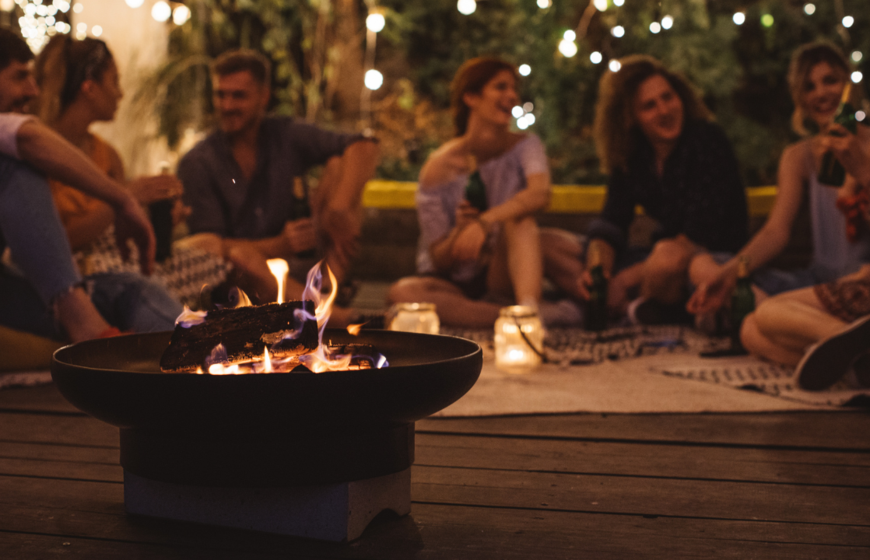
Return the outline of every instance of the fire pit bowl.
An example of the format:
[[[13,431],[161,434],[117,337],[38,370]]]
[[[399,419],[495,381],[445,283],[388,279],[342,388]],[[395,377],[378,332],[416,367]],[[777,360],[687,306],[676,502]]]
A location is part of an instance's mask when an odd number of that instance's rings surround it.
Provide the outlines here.
[[[370,344],[390,361],[389,368],[315,373],[284,373],[225,375],[162,373],[157,364],[171,337],[170,332],[124,336],[78,343],[58,350],[52,359],[52,376],[60,392],[77,408],[96,418],[121,428],[121,464],[129,471],[148,478],[172,482],[220,486],[263,486],[355,480],[401,471],[413,462],[413,422],[444,408],[465,394],[478,379],[482,364],[482,351],[476,343],[461,338],[388,331],[363,331],[358,337],[341,330],[327,330],[323,339],[334,344]]]

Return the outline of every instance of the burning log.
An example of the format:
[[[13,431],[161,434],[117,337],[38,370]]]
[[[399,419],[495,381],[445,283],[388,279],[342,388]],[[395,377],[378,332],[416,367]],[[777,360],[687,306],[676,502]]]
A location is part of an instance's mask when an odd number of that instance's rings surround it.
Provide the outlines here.
[[[262,360],[266,347],[274,358],[287,358],[311,352],[318,347],[318,326],[314,315],[315,307],[312,301],[293,301],[289,302],[211,311],[203,320],[190,323],[181,321],[177,324],[169,345],[161,357],[160,367],[163,372],[196,372],[198,368],[206,368],[212,363],[235,364]],[[221,344],[225,351],[226,356],[214,357],[213,352]]]

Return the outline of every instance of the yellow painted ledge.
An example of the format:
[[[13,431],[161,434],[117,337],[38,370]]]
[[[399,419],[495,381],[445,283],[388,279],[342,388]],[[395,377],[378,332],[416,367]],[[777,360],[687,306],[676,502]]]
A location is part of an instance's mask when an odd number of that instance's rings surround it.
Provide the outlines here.
[[[602,186],[553,185],[550,204],[546,212],[556,213],[599,214],[605,201],[606,188]],[[373,180],[367,183],[363,196],[363,205],[369,208],[392,209],[415,209],[416,182],[408,182]],[[776,186],[747,188],[747,194],[750,216],[766,216],[772,207],[776,194]],[[638,212],[643,212],[639,207]]]

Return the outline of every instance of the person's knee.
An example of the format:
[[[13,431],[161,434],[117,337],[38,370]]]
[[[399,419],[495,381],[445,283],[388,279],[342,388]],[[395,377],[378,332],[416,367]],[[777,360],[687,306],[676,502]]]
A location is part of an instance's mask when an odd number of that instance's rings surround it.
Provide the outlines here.
[[[753,312],[745,317],[741,326],[739,336],[743,346],[749,353],[758,354],[758,346],[763,337],[758,325],[757,318],[757,312]]]
[[[780,298],[770,298],[760,303],[753,314],[753,323],[756,329],[761,333],[765,333],[775,329],[778,324],[781,324],[781,315],[779,311],[781,304]]]
[[[673,240],[667,239],[656,243],[644,264],[645,272],[648,275],[673,277],[682,275],[687,271],[691,258],[691,254],[677,242]]]

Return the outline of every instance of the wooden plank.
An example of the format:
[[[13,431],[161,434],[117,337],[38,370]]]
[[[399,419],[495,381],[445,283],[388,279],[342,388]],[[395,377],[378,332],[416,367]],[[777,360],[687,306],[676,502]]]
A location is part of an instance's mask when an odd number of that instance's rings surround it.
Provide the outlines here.
[[[538,473],[413,466],[412,471],[412,499],[419,502],[497,507],[516,507],[584,512],[605,512],[614,514],[704,518],[708,519],[753,520],[799,523],[827,523],[870,527],[870,512],[866,506],[870,497],[870,489],[715,481],[705,481],[608,476],[573,475],[554,473]]]
[[[65,412],[83,414],[63,398],[53,383],[34,387],[18,387],[0,390],[0,412],[12,410],[22,411]]]
[[[515,440],[500,438],[447,436],[424,434],[417,436],[415,464],[420,466],[455,467],[578,474],[736,481],[856,487],[870,487],[870,456],[856,453],[809,452],[788,450],[700,448],[695,447],[541,440]],[[115,467],[119,465],[119,453],[117,447],[97,447],[5,442],[0,445],[0,474],[67,477],[77,463]]]
[[[595,474],[745,481],[798,484],[835,485],[870,488],[870,454],[758,449],[725,449],[717,447],[692,447],[677,445],[638,445],[603,442],[588,442],[472,437],[464,437],[417,434],[415,464],[422,465]]]
[[[734,414],[587,414],[447,419],[443,418],[421,420],[417,424],[417,432],[565,439],[592,441],[657,442],[719,445],[740,447],[745,446],[776,447],[782,448],[803,447],[818,449],[870,452],[870,414],[864,411],[844,411],[831,412],[798,412]]]
[[[870,541],[868,527],[846,527],[829,524],[800,524],[750,520],[742,521],[710,520],[531,509],[482,507],[413,503],[411,518],[381,520],[369,528],[360,541],[344,546],[255,533],[127,516],[122,511],[120,485],[32,480],[11,488],[3,486],[2,499],[13,503],[0,508],[0,534],[60,536],[67,542],[78,537],[97,543],[105,540],[107,548],[129,542],[136,546],[115,548],[146,557],[156,543],[166,547],[167,557],[176,558],[175,549],[194,551],[234,551],[245,556],[279,552],[291,557],[306,555],[334,558],[507,558],[578,558],[580,554],[606,558],[740,557],[789,558],[866,558],[868,547],[851,543]],[[100,551],[97,546],[76,558]]]
[[[119,433],[117,428],[87,416],[23,413],[8,413],[0,413],[0,442],[42,443],[107,447],[118,447]]]

